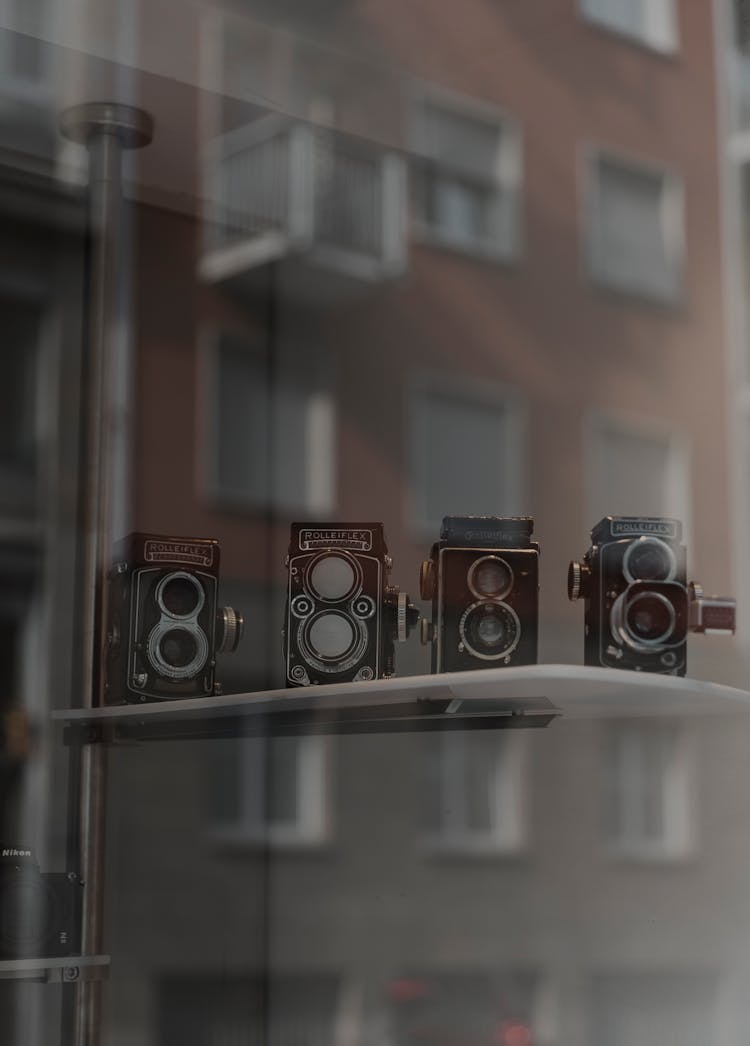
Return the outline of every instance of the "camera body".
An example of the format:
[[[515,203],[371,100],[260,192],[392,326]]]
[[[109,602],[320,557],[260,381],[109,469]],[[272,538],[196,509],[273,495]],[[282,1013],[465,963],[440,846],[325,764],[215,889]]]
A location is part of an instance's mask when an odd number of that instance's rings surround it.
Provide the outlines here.
[[[208,696],[218,691],[215,678],[216,652],[235,649],[243,631],[243,617],[230,607],[218,607],[219,545],[215,539],[179,538],[133,532],[117,549],[109,584],[108,629],[106,654],[105,703],[169,700]]]
[[[686,548],[682,545],[682,524],[676,519],[647,517],[605,517],[591,531],[592,544],[581,562],[573,561],[569,567],[568,592],[570,600],[585,599],[584,664],[682,676],[686,673],[687,637],[689,630],[712,634],[731,634],[734,630],[735,604],[733,599],[704,598],[699,586],[686,579]]]
[[[42,873],[29,849],[0,846],[0,959],[17,959],[46,957],[53,958],[81,953],[82,884],[78,876],[61,873]]]
[[[432,601],[432,623],[423,622],[423,643],[432,642],[432,672],[446,672],[531,664],[537,661],[538,632],[539,545],[531,540],[534,519],[528,517],[444,517],[439,543],[433,545],[429,559],[423,562],[420,579],[420,598]]]
[[[382,522],[361,523],[292,523],[287,561],[288,581],[283,645],[288,686],[304,686],[327,683],[361,681],[390,677],[395,673],[394,642],[405,640],[419,615],[404,593],[389,583],[392,561],[387,549]]]

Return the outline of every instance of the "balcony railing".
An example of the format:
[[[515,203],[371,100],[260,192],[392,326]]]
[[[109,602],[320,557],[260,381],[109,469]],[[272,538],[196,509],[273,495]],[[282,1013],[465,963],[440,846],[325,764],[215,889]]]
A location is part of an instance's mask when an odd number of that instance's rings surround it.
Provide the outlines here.
[[[238,277],[242,273],[277,260],[292,259],[359,281],[378,281],[401,273],[406,262],[405,213],[405,169],[400,155],[355,137],[270,115],[214,141],[206,157],[207,212],[206,235],[200,271],[206,279],[217,282]]]

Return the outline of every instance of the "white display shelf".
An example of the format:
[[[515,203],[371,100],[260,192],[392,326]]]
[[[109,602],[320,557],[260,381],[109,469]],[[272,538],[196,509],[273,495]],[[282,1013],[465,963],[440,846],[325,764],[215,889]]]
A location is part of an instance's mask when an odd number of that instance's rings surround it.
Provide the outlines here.
[[[85,956],[72,955],[59,958],[32,958],[0,961],[0,979],[32,980],[36,981],[73,983],[80,980],[100,980],[107,976],[111,957],[107,955]]]
[[[380,732],[399,730],[498,728],[513,726],[547,726],[556,716],[567,718],[705,713],[745,708],[750,712],[750,692],[697,680],[610,669],[550,664],[403,678],[229,695],[189,700],[58,711],[53,716],[68,725],[68,741],[115,741],[231,736],[237,733]]]

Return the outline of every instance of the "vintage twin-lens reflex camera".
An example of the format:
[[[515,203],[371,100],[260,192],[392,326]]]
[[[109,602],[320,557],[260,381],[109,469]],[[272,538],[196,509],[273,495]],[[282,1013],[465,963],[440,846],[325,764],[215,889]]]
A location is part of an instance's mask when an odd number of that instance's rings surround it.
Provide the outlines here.
[[[394,643],[406,640],[419,615],[406,594],[390,584],[391,558],[387,551],[382,523],[292,523],[288,558],[288,589],[284,633],[284,649],[287,682],[294,686],[388,678],[394,674]]]
[[[584,656],[585,664],[684,676],[686,671],[687,631],[709,634],[732,634],[735,629],[735,600],[728,598],[704,597],[700,586],[686,580],[686,549],[681,543],[682,531],[680,522],[674,519],[637,517],[605,517],[591,531],[592,545],[581,562],[571,561],[568,577],[568,592],[570,600],[585,599],[585,627]]]
[[[0,846],[0,959],[13,959],[66,956],[80,952],[81,941],[82,883],[76,875],[61,873],[41,873],[30,849]]]
[[[432,643],[432,672],[445,672],[536,663],[538,634],[539,545],[531,541],[533,519],[526,517],[445,517],[439,541],[433,545],[430,559],[423,561],[420,579],[421,599],[432,602],[432,622],[422,621],[422,641]]]
[[[216,653],[236,650],[244,624],[243,616],[231,607],[218,607],[219,545],[215,539],[181,538],[133,533],[118,548],[110,578],[106,666],[105,703],[139,702],[208,696],[218,691],[215,675]]]

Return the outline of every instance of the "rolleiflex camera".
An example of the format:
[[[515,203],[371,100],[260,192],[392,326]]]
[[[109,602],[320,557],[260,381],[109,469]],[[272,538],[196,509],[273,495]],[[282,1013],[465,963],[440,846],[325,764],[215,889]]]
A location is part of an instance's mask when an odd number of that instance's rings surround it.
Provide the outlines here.
[[[192,698],[221,692],[215,680],[216,653],[236,650],[244,625],[244,617],[231,607],[218,607],[219,545],[215,539],[179,538],[133,533],[119,547],[110,577],[105,696],[106,703],[138,702]]]
[[[66,956],[80,952],[81,941],[82,883],[75,874],[41,873],[30,849],[1,846],[0,851],[0,959],[13,959]]]
[[[382,523],[348,523],[328,524],[292,523],[288,559],[288,590],[284,631],[284,649],[287,683],[293,686],[369,680],[394,676],[394,644],[406,640],[419,615],[406,594],[390,584],[391,558],[387,551]]]
[[[636,517],[605,517],[591,531],[592,545],[581,562],[571,561],[568,577],[568,595],[571,600],[585,599],[585,629],[584,652],[585,664],[684,676],[686,669],[687,631],[718,635],[734,633],[736,603],[732,598],[704,597],[699,584],[686,581],[686,549],[681,543],[682,525],[675,519]]]
[[[534,520],[529,517],[444,517],[439,541],[432,546],[430,559],[423,561],[420,579],[421,599],[432,602],[432,622],[422,621],[422,642],[432,644],[432,672],[443,672],[531,664],[537,661],[538,629],[539,545],[531,541]]]

